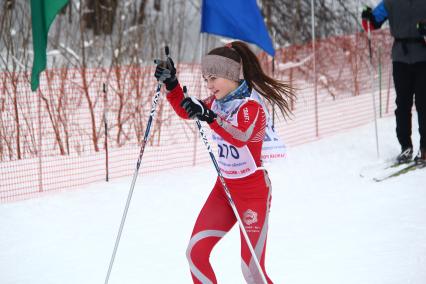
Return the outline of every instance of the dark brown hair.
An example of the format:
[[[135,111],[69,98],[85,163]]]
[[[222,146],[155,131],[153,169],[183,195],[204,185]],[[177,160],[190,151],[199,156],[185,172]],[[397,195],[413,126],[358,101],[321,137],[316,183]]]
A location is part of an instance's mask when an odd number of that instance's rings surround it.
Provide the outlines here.
[[[263,72],[261,65],[258,59],[246,43],[239,41],[233,41],[225,46],[216,48],[212,50],[207,54],[212,55],[220,55],[234,60],[242,64],[244,77],[250,89],[254,89],[269,102],[277,105],[282,113],[284,117],[291,115],[290,102],[295,100],[295,93],[293,88],[288,84],[270,77]]]

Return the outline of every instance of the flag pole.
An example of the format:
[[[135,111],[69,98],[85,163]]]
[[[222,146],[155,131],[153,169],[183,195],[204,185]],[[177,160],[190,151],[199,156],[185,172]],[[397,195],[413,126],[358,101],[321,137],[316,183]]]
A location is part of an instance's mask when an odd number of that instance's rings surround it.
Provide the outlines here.
[[[315,12],[314,14],[315,9],[314,0],[311,0],[311,27],[312,37],[313,67],[313,74],[314,88],[315,108],[315,121],[316,137],[319,137],[319,131],[318,104],[317,89],[317,85],[316,64],[316,47],[315,42],[316,38],[315,31]]]

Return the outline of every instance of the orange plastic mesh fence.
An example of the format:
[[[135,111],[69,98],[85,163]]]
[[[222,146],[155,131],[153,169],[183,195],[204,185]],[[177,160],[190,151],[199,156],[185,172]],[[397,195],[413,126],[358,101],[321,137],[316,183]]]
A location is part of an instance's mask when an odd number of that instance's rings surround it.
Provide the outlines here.
[[[156,82],[153,76],[154,67],[123,66],[111,69],[54,69],[43,73],[39,90],[35,94],[30,91],[29,74],[0,72],[0,203],[36,196],[44,193],[77,187],[94,182],[132,175],[136,167],[136,163],[151,107],[151,101],[155,92]],[[269,75],[291,83],[297,91],[297,101],[292,104],[293,116],[284,120],[280,113],[269,106],[271,112],[274,116],[275,128],[288,147],[301,144],[370,122],[374,117],[371,91],[374,90],[379,116],[393,115],[394,90],[391,75],[390,49],[393,42],[388,31],[380,31],[373,34],[373,68],[370,67],[367,39],[361,34],[331,38],[316,42],[316,75],[313,71],[314,59],[311,45],[293,46],[279,50],[274,63],[265,54],[259,54],[259,58]],[[199,137],[198,130],[192,121],[179,119],[167,103],[164,92],[157,108],[150,139],[146,148],[139,174],[143,174],[181,167],[208,163],[210,159]],[[178,78],[182,85],[186,85],[191,95],[204,98],[208,95],[198,64],[178,64]],[[314,77],[318,83],[315,91]],[[107,92],[102,91],[105,82]]]

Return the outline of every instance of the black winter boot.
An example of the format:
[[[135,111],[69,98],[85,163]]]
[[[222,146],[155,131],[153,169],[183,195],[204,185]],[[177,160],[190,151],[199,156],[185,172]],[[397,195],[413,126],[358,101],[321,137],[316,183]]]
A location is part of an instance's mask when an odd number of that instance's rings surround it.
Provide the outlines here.
[[[413,152],[413,148],[411,147],[405,147],[407,148],[403,148],[401,152],[397,157],[397,162],[401,164],[404,163],[406,163],[412,160]]]
[[[416,157],[415,156],[414,161],[418,164],[426,164],[426,149],[424,148],[420,148],[418,153]]]

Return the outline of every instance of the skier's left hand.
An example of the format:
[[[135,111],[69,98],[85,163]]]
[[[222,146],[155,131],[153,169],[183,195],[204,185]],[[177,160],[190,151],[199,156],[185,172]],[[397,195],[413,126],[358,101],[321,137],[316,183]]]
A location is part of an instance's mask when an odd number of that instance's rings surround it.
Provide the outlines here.
[[[365,6],[363,10],[362,11],[361,16],[362,20],[373,21],[374,19],[373,13],[372,12],[372,8],[368,6]]]
[[[417,23],[417,30],[419,31],[420,35],[423,35],[421,36],[426,37],[426,20],[422,20]]]
[[[379,29],[378,28],[373,12],[372,8],[368,6],[365,6],[363,10],[361,15],[362,21],[362,26],[365,32],[366,30],[366,33],[369,29],[371,31],[377,29]]]
[[[191,97],[188,97],[181,101],[181,107],[183,107],[187,113],[189,117],[189,118],[194,119],[195,117],[202,121],[206,121],[208,124],[212,123],[217,116],[213,111],[207,108],[203,102],[195,98]]]

